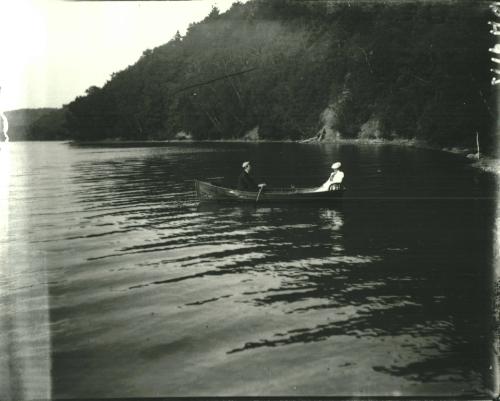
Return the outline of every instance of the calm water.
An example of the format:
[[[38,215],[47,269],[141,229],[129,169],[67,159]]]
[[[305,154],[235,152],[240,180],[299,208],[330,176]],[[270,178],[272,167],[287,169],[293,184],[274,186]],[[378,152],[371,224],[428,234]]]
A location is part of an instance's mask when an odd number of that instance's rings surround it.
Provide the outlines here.
[[[493,267],[494,178],[473,169],[458,156],[432,151],[383,146],[271,144],[172,144],[161,147],[74,147],[61,143],[12,143],[1,151],[2,167],[0,192],[1,220],[0,330],[2,399],[52,395],[56,397],[111,397],[199,395],[461,395],[488,396],[494,387],[491,326],[491,291]],[[319,186],[329,174],[331,162],[341,160],[349,193],[341,205],[220,206],[198,203],[193,196],[193,178],[224,177],[223,183],[234,184],[243,160],[253,160],[255,176],[272,185]]]

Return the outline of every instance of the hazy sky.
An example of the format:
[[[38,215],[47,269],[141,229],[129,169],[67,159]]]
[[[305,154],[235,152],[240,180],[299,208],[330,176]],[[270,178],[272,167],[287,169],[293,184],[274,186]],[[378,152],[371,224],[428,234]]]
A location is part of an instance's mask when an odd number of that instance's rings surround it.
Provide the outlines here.
[[[161,1],[75,1],[49,0],[0,0],[0,32],[1,44],[0,71],[1,101],[4,110],[41,107],[58,107],[83,94],[87,88],[93,85],[102,86],[110,77],[111,73],[121,70],[136,62],[144,50],[158,46],[169,41],[178,29],[184,35],[189,24],[203,19],[215,4],[222,12],[228,9],[235,0]]]

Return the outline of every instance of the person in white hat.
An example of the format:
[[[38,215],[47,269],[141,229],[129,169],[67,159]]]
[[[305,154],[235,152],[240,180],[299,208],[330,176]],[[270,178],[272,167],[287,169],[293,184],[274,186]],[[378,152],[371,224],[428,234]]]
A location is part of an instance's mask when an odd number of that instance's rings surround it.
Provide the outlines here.
[[[337,190],[341,189],[341,185],[344,178],[344,173],[340,170],[341,164],[340,162],[334,162],[331,167],[333,171],[330,176],[325,183],[315,190],[315,192],[319,192]]]
[[[249,161],[245,161],[242,165],[243,170],[238,178],[238,182],[237,187],[238,190],[247,191],[256,191],[265,186],[265,183],[257,184],[256,183],[250,174],[251,169],[251,165]]]

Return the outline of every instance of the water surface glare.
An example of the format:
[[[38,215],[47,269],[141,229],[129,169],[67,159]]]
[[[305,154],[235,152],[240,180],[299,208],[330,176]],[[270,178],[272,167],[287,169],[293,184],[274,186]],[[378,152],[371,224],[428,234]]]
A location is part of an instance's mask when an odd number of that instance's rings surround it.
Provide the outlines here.
[[[392,146],[213,143],[181,143],[158,146],[73,146],[63,143],[10,143],[0,156],[11,160],[0,198],[8,217],[1,239],[0,311],[3,351],[0,373],[9,378],[0,395],[30,396],[48,394],[56,398],[191,396],[290,396],[355,395],[462,396],[489,397],[494,386],[491,324],[495,193],[495,181],[491,175],[472,169],[462,158],[441,152]],[[341,160],[346,177],[346,200],[332,204],[222,205],[197,203],[193,191],[195,178],[223,177],[221,184],[234,185],[243,160],[252,160],[255,176],[273,186],[319,186],[329,174],[331,162]]]

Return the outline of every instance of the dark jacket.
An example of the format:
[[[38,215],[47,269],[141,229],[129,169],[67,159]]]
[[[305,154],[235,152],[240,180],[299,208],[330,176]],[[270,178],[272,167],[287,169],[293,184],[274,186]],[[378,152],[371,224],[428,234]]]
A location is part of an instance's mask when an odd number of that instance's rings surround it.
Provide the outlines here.
[[[244,169],[238,178],[237,188],[238,190],[249,191],[256,191],[258,190],[258,186],[251,176],[250,176]]]

